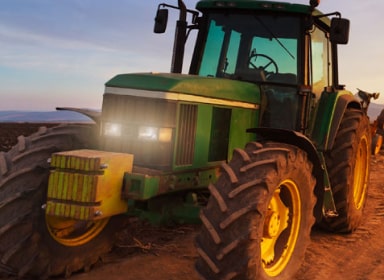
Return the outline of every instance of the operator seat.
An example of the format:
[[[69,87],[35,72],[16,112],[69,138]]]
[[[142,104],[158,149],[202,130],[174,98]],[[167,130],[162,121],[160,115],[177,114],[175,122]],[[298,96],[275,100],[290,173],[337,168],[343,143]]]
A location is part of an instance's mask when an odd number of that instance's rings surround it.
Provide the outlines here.
[[[274,82],[278,82],[284,84],[290,84],[294,85],[297,84],[297,77],[295,74],[291,73],[275,73],[268,75],[268,76],[266,80],[269,81]]]
[[[244,68],[239,68],[241,69],[237,69],[236,74],[235,72],[236,79],[243,81],[254,82],[259,82],[266,81],[266,77],[264,72],[262,69]]]

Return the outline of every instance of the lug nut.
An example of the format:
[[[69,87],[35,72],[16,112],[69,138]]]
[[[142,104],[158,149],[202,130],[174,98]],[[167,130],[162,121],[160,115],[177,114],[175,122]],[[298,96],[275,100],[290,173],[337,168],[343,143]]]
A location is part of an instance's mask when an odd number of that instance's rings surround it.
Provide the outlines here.
[[[97,210],[94,215],[97,216],[102,216],[103,215],[102,211],[98,210]]]

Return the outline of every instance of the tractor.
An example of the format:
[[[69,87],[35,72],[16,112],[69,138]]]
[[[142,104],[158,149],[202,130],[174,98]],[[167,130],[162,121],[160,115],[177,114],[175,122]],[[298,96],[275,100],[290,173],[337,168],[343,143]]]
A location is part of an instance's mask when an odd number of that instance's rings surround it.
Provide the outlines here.
[[[93,120],[92,124],[64,124],[49,128],[43,127],[30,136],[20,136],[16,145],[9,151],[0,154],[0,270],[2,274],[25,278],[47,278],[58,275],[70,276],[75,271],[90,269],[100,257],[113,247],[115,234],[126,216],[135,216],[154,224],[171,223],[201,223],[201,229],[195,240],[198,257],[195,267],[202,279],[292,279],[299,269],[309,242],[311,229],[315,225],[332,232],[350,233],[360,225],[367,197],[371,148],[371,131],[366,109],[372,94],[362,91],[363,101],[359,100],[338,81],[338,45],[348,43],[349,21],[336,12],[326,14],[318,11],[319,0],[310,0],[308,5],[256,0],[200,0],[193,11],[181,0],[174,5],[159,3],[155,19],[154,33],[166,33],[169,11],[178,12],[170,73],[141,73],[119,74],[106,82],[101,111],[72,108],[58,108],[82,113]],[[183,74],[185,44],[192,32],[196,37],[188,74]]]

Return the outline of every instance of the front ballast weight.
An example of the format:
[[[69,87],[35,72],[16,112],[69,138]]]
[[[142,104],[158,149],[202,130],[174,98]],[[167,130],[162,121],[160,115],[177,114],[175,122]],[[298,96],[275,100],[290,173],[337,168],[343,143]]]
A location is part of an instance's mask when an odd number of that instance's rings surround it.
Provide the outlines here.
[[[82,220],[97,220],[127,212],[128,206],[127,201],[121,199],[121,193],[124,174],[127,172],[132,172],[133,160],[133,155],[85,149],[54,153],[50,162],[51,168],[48,185],[46,206],[45,207],[46,215]]]
[[[145,169],[146,173],[141,173],[142,170],[138,167],[133,168],[133,154],[128,154],[84,149],[54,153],[50,160],[50,172],[47,191],[47,200],[41,207],[48,217],[65,218],[80,221],[98,221],[121,214],[135,215],[154,224],[163,224],[172,221],[179,223],[199,223],[198,214],[200,208],[196,193],[204,191],[206,186],[217,179],[217,170],[213,168],[174,174]],[[157,198],[164,194],[167,198],[167,202],[158,202]]]

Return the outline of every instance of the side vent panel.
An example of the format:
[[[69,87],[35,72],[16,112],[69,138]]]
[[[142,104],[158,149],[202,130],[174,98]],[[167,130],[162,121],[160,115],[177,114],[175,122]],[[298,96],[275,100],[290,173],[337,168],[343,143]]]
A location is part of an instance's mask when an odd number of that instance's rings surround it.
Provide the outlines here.
[[[180,118],[177,138],[178,140],[175,163],[177,165],[190,165],[193,163],[193,159],[195,146],[195,142],[197,122],[197,105],[185,104],[180,104]]]

